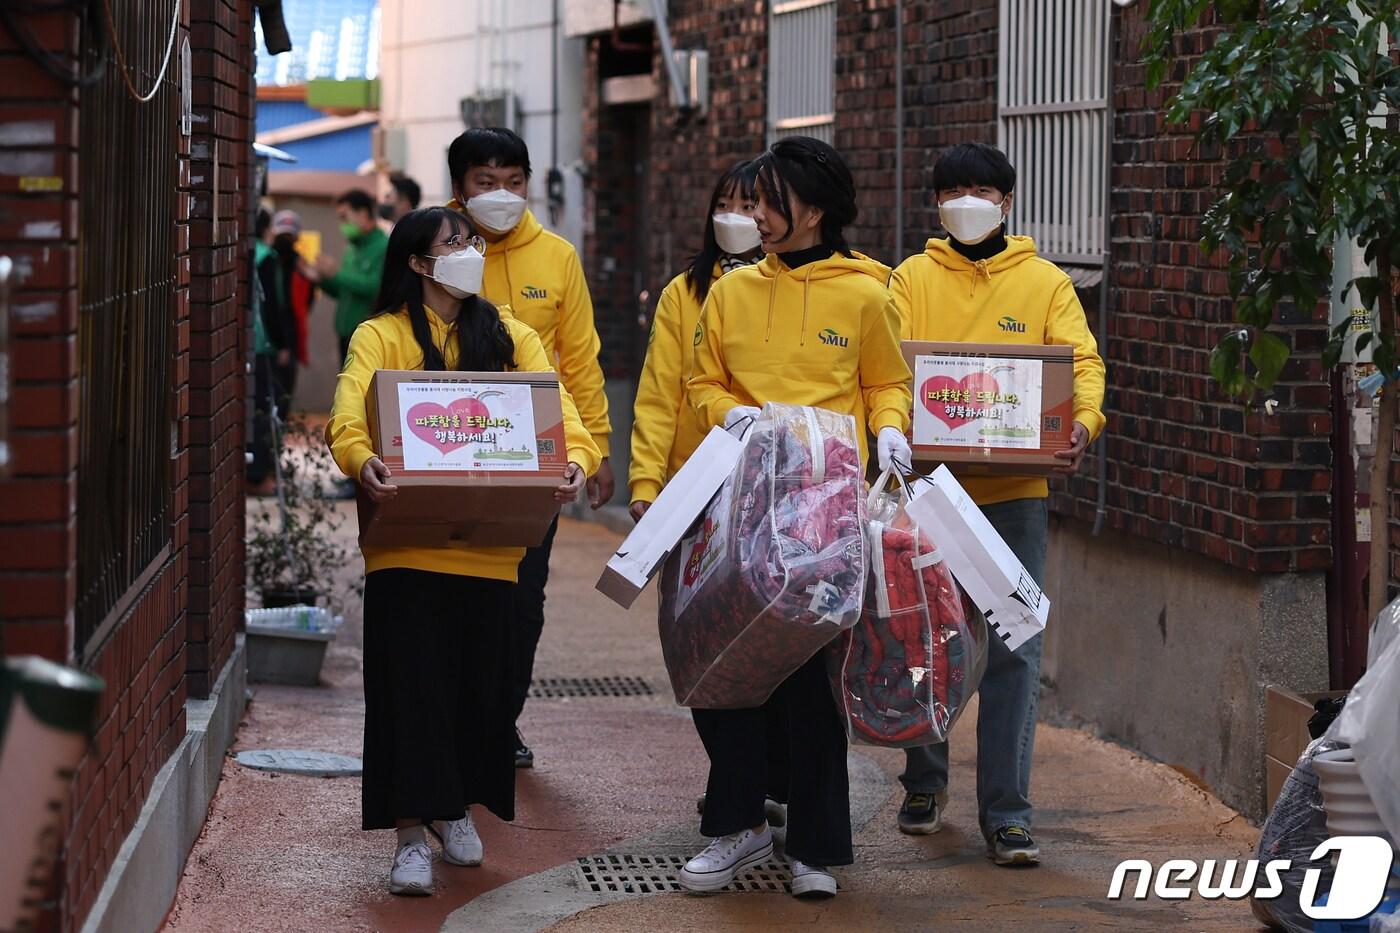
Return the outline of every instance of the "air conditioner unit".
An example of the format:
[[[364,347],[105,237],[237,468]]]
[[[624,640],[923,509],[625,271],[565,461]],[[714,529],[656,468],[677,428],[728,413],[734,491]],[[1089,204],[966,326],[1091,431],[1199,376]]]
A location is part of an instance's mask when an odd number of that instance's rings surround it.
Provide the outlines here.
[[[498,126],[518,131],[520,122],[519,102],[513,94],[501,93],[462,98],[460,102],[460,112],[465,128]]]

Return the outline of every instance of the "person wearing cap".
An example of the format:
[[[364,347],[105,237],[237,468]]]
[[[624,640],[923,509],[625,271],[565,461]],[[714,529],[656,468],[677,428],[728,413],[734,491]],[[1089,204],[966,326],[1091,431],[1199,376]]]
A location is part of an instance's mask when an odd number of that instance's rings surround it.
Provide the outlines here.
[[[264,308],[279,319],[279,338],[268,334],[277,348],[276,375],[285,411],[295,388],[298,366],[308,364],[307,346],[308,318],[316,293],[316,287],[304,271],[306,264],[296,249],[302,230],[302,220],[296,212],[284,209],[273,216],[271,223],[271,254],[259,267],[265,298]]]

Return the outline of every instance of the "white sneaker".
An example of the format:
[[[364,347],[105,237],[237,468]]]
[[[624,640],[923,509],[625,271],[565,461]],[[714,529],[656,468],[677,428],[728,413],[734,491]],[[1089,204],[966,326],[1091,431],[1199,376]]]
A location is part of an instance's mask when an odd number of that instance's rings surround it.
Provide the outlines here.
[[[394,895],[427,896],[433,892],[433,879],[431,863],[431,852],[426,842],[414,842],[399,847],[394,858],[389,880],[389,890]]]
[[[766,825],[761,833],[748,830],[715,839],[699,854],[687,862],[679,874],[679,883],[688,891],[705,893],[717,891],[729,885],[741,871],[770,857],[773,851],[772,833]]]
[[[839,888],[832,874],[823,868],[794,860],[792,864],[791,893],[797,898],[825,898],[834,896]]]
[[[481,865],[483,860],[483,844],[475,828],[470,811],[463,819],[452,821],[434,821],[427,827],[438,840],[442,846],[444,860],[454,865],[471,867]]]

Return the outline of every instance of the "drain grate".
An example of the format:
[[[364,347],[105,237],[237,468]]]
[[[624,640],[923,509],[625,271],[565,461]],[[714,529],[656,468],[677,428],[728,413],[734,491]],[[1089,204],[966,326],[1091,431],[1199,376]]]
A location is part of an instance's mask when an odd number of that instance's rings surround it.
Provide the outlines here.
[[[577,865],[580,886],[583,890],[602,893],[652,894],[684,891],[677,878],[688,858],[677,855],[601,855],[579,858]],[[757,865],[740,875],[724,890],[730,892],[761,893],[785,893],[791,869],[785,862],[771,859]]]
[[[653,696],[654,692],[646,679],[634,676],[572,677],[538,678],[532,681],[529,697],[547,699],[582,697],[620,697]]]

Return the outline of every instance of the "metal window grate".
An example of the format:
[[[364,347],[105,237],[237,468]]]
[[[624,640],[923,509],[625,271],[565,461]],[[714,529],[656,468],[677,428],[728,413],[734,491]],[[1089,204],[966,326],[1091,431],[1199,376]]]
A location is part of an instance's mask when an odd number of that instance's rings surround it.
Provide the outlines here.
[[[153,100],[142,105],[129,98],[114,61],[96,84],[81,91],[78,151],[78,333],[79,375],[77,489],[77,582],[74,641],[81,656],[108,617],[115,620],[161,558],[171,536],[173,428],[171,418],[171,348],[175,314],[179,103],[178,68],[169,68]],[[116,34],[122,38],[133,78],[143,90],[149,87],[164,49],[170,14],[169,3],[115,3]],[[99,54],[85,33],[84,61],[89,63]]]
[[[1111,5],[1107,0],[1000,0],[998,119],[999,143],[1019,172],[1012,217],[1015,232],[1032,235],[1041,254],[1055,262],[1098,266],[1103,261],[1108,119],[1108,75]]]
[[[830,143],[834,142],[835,85],[834,67],[837,6],[835,0],[788,0],[772,4],[769,27],[768,142],[790,135],[808,135]]]
[[[678,877],[687,860],[684,855],[605,855],[580,858],[577,863],[578,881],[582,890],[601,893],[644,894],[682,892]],[[785,860],[770,859],[755,866],[737,877],[724,891],[742,893],[786,893],[791,867]]]
[[[544,699],[588,697],[620,697],[653,696],[654,692],[650,684],[643,678],[632,676],[603,676],[599,677],[560,677],[538,678],[532,681],[529,697]]]

